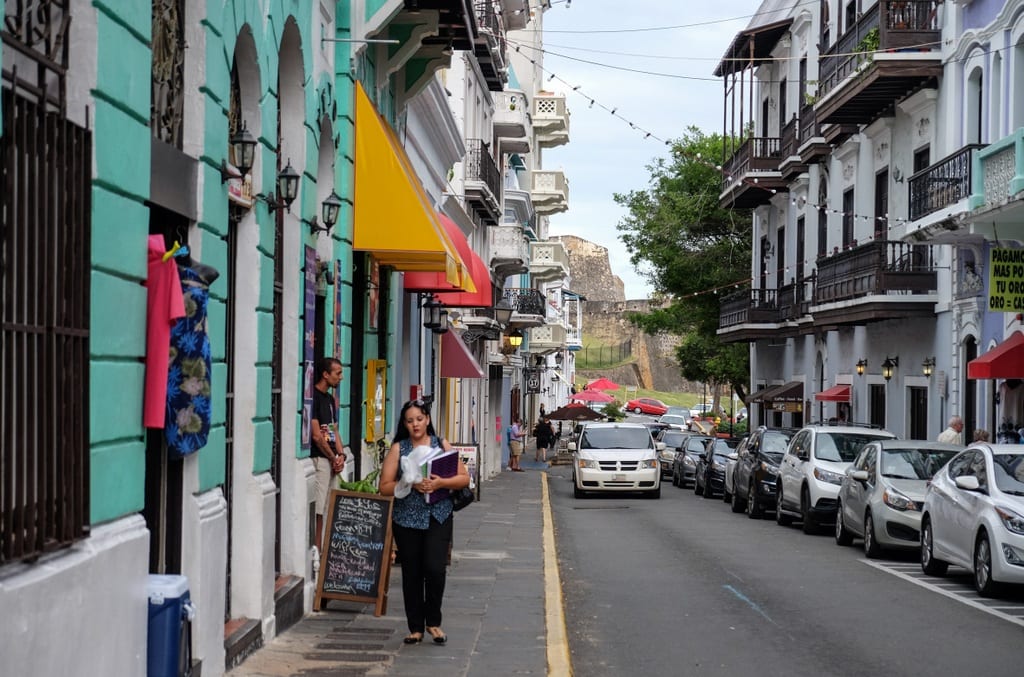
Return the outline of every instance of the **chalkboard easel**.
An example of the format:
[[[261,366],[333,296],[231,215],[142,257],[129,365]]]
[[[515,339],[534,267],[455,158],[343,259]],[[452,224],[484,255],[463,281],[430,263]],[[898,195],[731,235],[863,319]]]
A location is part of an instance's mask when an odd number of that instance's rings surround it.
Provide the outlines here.
[[[314,608],[320,610],[322,600],[338,600],[375,604],[375,617],[386,613],[391,564],[393,497],[373,494],[334,490],[329,495],[325,517],[325,531]]]

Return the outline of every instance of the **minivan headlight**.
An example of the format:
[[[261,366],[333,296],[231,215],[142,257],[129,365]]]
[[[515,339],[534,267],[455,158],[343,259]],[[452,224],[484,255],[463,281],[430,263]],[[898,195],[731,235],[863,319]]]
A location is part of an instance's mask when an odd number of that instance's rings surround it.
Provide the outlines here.
[[[1013,511],[1000,506],[994,506],[995,511],[1002,521],[1004,526],[1010,531],[1014,533],[1024,535],[1024,517]]]
[[[815,467],[813,471],[814,477],[820,481],[831,484],[837,485],[841,485],[843,476],[839,473],[834,472],[820,468]]]
[[[658,468],[658,463],[657,459],[645,459],[640,462],[640,469],[651,469]]]
[[[580,458],[578,461],[578,467],[582,469],[599,469],[599,465],[596,460]]]

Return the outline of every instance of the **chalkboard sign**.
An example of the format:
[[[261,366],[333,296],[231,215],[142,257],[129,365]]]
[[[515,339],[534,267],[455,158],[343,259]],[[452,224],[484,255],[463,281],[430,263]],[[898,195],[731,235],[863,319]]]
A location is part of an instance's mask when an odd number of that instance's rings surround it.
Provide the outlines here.
[[[325,525],[325,540],[321,561],[314,607],[319,610],[322,600],[332,599],[376,604],[375,616],[386,614],[391,561],[392,537],[391,529],[393,497],[380,495],[333,490],[329,497]]]

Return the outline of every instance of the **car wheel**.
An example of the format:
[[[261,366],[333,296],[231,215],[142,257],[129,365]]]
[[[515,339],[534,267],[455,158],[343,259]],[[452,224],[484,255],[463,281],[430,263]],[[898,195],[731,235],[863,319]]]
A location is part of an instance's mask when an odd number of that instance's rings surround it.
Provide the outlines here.
[[[864,526],[864,548],[865,556],[871,559],[877,559],[881,554],[881,547],[877,542],[874,530],[873,518],[870,512],[866,512]]]
[[[818,531],[818,526],[811,514],[811,509],[809,493],[806,487],[801,491],[801,515],[803,532],[808,535],[815,535]]]
[[[745,505],[744,500],[740,498],[735,490],[731,498],[731,509],[733,513],[738,513],[743,512]]]
[[[792,524],[792,518],[790,515],[783,513],[783,496],[781,483],[777,485],[776,498],[776,523],[781,526],[788,526]]]
[[[635,414],[639,415],[642,413],[642,409],[639,407],[634,407],[633,411],[634,411]]]
[[[650,499],[660,499],[661,495],[661,487],[659,483],[659,487],[653,491],[647,492],[646,497]]]
[[[746,506],[746,513],[749,519],[760,519],[763,515],[763,509],[757,497],[756,488],[752,479],[748,488],[748,492]]]
[[[933,576],[942,576],[946,574],[949,564],[934,557],[933,550],[933,533],[929,518],[925,517],[922,522],[921,539],[921,548],[920,557],[922,570],[926,575]]]
[[[575,498],[579,499],[584,497],[586,493],[582,491],[574,482],[574,498]]]
[[[974,583],[977,593],[984,597],[992,597],[998,592],[999,586],[992,578],[992,557],[991,544],[987,532],[981,531],[978,536],[974,551]]]
[[[847,546],[851,545],[853,538],[852,533],[845,527],[845,523],[843,519],[842,505],[841,502],[838,506],[835,528],[835,541],[838,546]]]

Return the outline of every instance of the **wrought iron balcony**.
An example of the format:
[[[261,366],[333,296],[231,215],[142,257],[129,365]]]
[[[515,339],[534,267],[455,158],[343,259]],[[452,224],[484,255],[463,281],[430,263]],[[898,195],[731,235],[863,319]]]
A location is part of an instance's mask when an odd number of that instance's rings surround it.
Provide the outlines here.
[[[510,323],[512,327],[522,328],[527,327],[537,327],[545,324],[546,304],[544,296],[539,290],[532,288],[506,288],[503,293],[504,297],[513,308],[513,312]]]
[[[933,316],[937,276],[931,246],[897,241],[876,240],[817,260],[817,274],[812,305],[810,309],[815,325],[860,324],[888,319]]]
[[[773,190],[786,188],[780,174],[781,150],[781,139],[777,137],[750,137],[743,142],[723,165],[723,191],[719,199],[721,207],[750,208],[767,203],[773,194]]]
[[[911,176],[908,181],[909,199],[909,220],[913,222],[933,213],[954,205],[970,197],[972,176],[972,152],[985,146],[981,144],[971,144],[964,147],[954,153]],[[965,202],[964,211],[968,210]]]
[[[529,111],[529,103],[524,92],[517,90],[508,90],[500,92],[495,92],[493,96],[495,105],[493,122],[494,134],[499,138],[502,152],[529,153],[531,149],[532,125],[532,118]]]
[[[901,100],[923,86],[935,86],[943,68],[941,58],[941,28],[937,17],[940,3],[933,0],[881,0],[867,10],[836,42],[823,51],[819,59],[818,120],[821,124],[869,124]]]
[[[535,354],[543,354],[550,353],[562,350],[567,347],[567,333],[565,327],[560,324],[545,324],[529,330],[529,350]]]
[[[465,181],[465,196],[467,205],[480,219],[485,225],[495,225],[501,221],[501,176],[491,153],[491,149],[481,139],[469,139],[466,143],[467,152],[464,159]]]
[[[473,4],[478,29],[478,34],[474,42],[474,53],[489,90],[493,92],[502,91],[507,80],[507,51],[506,30],[501,16],[492,0],[475,0]]]
[[[569,113],[564,94],[541,91],[535,94],[533,100],[533,122],[539,146],[548,148],[563,145],[569,141]]]
[[[569,257],[563,243],[559,241],[547,241],[543,242],[530,242],[530,249],[531,254],[530,263],[530,272],[532,280],[541,281],[551,281],[568,277],[569,271]]]
[[[549,215],[563,212],[568,210],[569,183],[562,170],[540,170],[532,172],[532,187],[531,194],[535,211],[543,215]]]
[[[513,275],[528,272],[530,263],[530,249],[522,226],[514,224],[504,224],[488,229],[490,256],[490,266],[498,278],[503,279]]]

